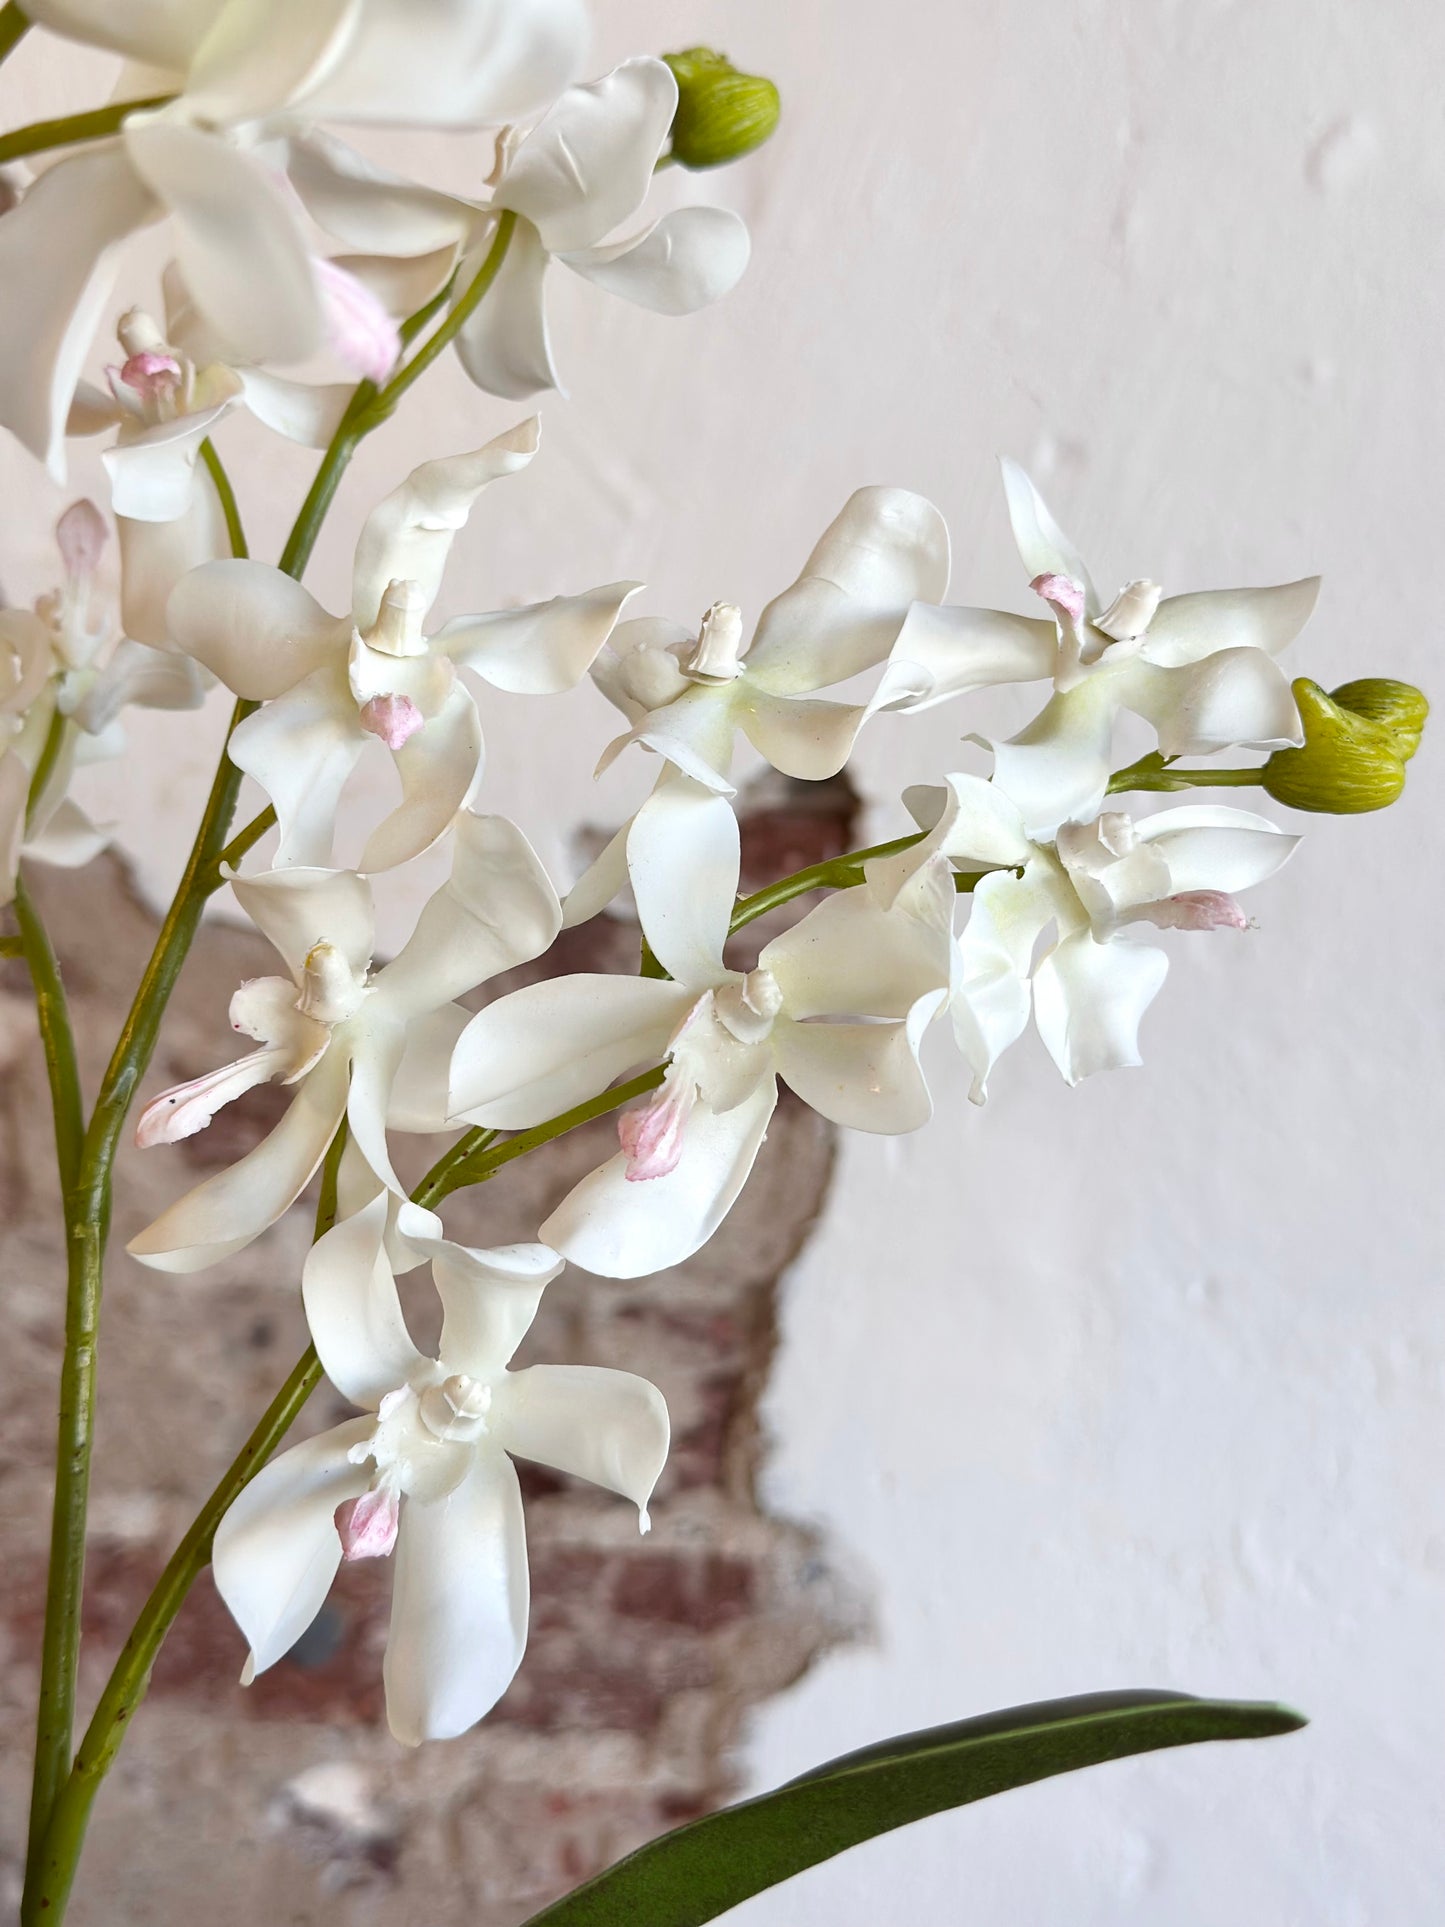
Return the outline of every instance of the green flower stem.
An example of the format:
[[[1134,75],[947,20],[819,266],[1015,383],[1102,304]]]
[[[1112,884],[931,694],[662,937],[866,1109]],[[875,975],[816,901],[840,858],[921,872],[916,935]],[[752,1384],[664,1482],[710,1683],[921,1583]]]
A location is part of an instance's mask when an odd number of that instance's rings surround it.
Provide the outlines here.
[[[13,907],[20,928],[19,945],[31,972],[52,1100],[59,1172],[63,1195],[70,1190],[78,1176],[85,1124],[76,1052],[60,970],[43,921],[33,904],[23,873],[17,877]]]
[[[0,63],[6,59],[29,30],[31,22],[14,0],[9,1],[0,11]]]
[[[209,1562],[215,1529],[227,1509],[255,1473],[269,1460],[323,1375],[314,1347],[308,1346],[176,1549],[141,1611],[102,1693],[70,1772],[54,1803],[49,1823],[33,1860],[33,1880],[22,1916],[24,1927],[62,1920],[78,1864],[90,1813],[101,1784],[122,1743],[128,1721],[145,1696],[157,1652],[198,1574]],[[335,1223],[337,1208],[337,1173],[345,1137],[344,1124],[325,1159],[313,1242]]]
[[[1265,768],[1211,769],[1207,768],[1179,769],[1157,752],[1151,752],[1133,765],[1114,773],[1109,780],[1108,793],[1147,791],[1172,793],[1199,787],[1260,787]]]
[[[118,133],[125,119],[132,113],[162,107],[176,97],[165,95],[113,103],[94,110],[29,124],[0,137],[0,164],[50,149],[104,138]]]
[[[428,1174],[414,1195],[415,1201],[432,1207],[451,1192],[483,1182],[508,1163],[523,1156],[571,1130],[611,1112],[662,1084],[666,1068],[659,1065],[533,1128],[519,1133],[501,1145],[493,1145],[496,1133],[478,1130],[467,1133]]]
[[[366,411],[372,427],[385,420],[394,410],[403,395],[449,345],[492,286],[506,256],[518,217],[510,210],[502,211],[492,243],[477,273],[444,322],[376,394]],[[449,292],[445,289],[420,313],[425,316],[439,311]]]
[[[221,505],[233,558],[244,559],[250,555],[234,490],[212,441],[207,437],[200,445],[199,453],[215,486]]]
[[[220,854],[208,889],[214,891],[227,880],[227,876],[251,849],[277,822],[274,806],[267,806],[238,833]]]
[[[32,819],[60,758],[70,722],[57,705],[52,714],[45,739],[29,787],[27,801],[27,823]]]

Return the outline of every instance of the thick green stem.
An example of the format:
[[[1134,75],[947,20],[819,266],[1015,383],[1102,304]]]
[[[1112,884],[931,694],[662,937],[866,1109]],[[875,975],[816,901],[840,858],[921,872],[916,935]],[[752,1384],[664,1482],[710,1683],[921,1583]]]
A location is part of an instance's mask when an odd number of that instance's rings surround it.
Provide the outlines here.
[[[125,119],[133,113],[163,106],[176,97],[168,95],[113,103],[94,110],[29,124],[0,137],[0,164],[50,149],[104,138],[118,133]]]
[[[1200,787],[1259,787],[1263,782],[1264,767],[1222,769],[1200,768],[1180,769],[1158,752],[1151,752],[1134,764],[1114,773],[1109,780],[1108,793],[1139,792],[1178,792]]]
[[[85,1128],[83,1105],[75,1046],[59,965],[23,874],[17,876],[13,908],[20,927],[19,943],[31,975],[52,1100],[59,1175],[63,1194],[70,1190],[78,1175]]]
[[[0,11],[0,63],[6,59],[29,30],[31,22],[14,0],[9,1]]]
[[[94,1800],[123,1740],[128,1721],[145,1696],[156,1655],[193,1582],[210,1560],[212,1540],[219,1521],[241,1490],[273,1454],[322,1376],[315,1349],[308,1346],[171,1557],[128,1637],[100,1699],[33,1860],[33,1885],[27,1896],[23,1927],[60,1921],[69,1896]],[[337,1216],[337,1171],[346,1135],[342,1126],[325,1161],[313,1241],[331,1228]]]

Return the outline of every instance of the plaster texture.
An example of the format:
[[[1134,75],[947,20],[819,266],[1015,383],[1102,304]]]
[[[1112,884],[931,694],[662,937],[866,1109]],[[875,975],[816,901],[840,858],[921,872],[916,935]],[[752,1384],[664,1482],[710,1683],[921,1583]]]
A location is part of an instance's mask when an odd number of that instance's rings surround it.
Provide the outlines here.
[[[980,1113],[940,1038],[935,1125],[905,1142],[846,1141],[823,1224],[791,1274],[766,1420],[775,1443],[765,1489],[775,1508],[819,1525],[872,1585],[878,1642],[838,1653],[755,1721],[745,1763],[760,1787],[881,1734],[1049,1694],[1142,1683],[1290,1699],[1314,1721],[1290,1740],[1146,1760],[1029,1790],[875,1844],[739,1911],[740,1927],[876,1922],[1279,1927],[1413,1927],[1438,1918],[1445,1599],[1441,1128],[1441,751],[1427,739],[1403,803],[1386,816],[1311,821],[1294,864],[1252,904],[1258,931],[1168,940],[1177,965],[1145,1029],[1146,1068],[1068,1092],[1033,1042],[1008,1056]],[[574,399],[545,401],[545,456],[481,505],[447,583],[447,613],[635,574],[651,584],[644,610],[690,616],[721,596],[752,610],[789,578],[851,486],[898,481],[933,496],[955,532],[955,599],[1026,606],[993,467],[1000,451],[1026,461],[1104,581],[1149,573],[1173,589],[1326,574],[1325,595],[1294,661],[1326,685],[1373,672],[1438,686],[1445,309],[1445,128],[1433,79],[1445,61],[1445,16],[1427,0],[964,4],[610,0],[596,61],[708,39],[781,83],[787,118],[773,146],[720,177],[662,179],[658,198],[723,198],[750,220],[755,261],[731,300],[684,323],[649,318],[579,283],[555,288],[556,337]],[[644,772],[589,782],[610,718],[585,691],[569,704],[495,703],[488,796],[521,820],[560,869],[576,824],[620,821]],[[341,590],[356,517],[416,459],[484,439],[516,418],[446,368],[354,464],[309,580],[325,600]],[[142,761],[98,779],[153,892],[178,869],[181,797],[195,795],[222,722],[216,706],[205,723],[142,722]],[[878,723],[862,741],[854,773],[887,835],[901,786],[958,766],[960,738],[1008,703]],[[238,428],[255,552],[274,555],[308,461]],[[13,448],[0,449],[13,592],[39,561],[58,497]],[[0,79],[5,118],[57,111],[65,99],[39,50]],[[445,149],[455,179],[484,172],[485,155]]]

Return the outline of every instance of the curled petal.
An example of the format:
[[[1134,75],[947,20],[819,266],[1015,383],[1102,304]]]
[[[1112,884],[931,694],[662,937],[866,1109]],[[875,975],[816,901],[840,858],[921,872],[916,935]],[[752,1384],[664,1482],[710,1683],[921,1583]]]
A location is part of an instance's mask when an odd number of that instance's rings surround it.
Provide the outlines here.
[[[674,210],[636,235],[612,243],[557,255],[575,272],[609,292],[649,311],[671,316],[690,315],[729,293],[742,277],[750,257],[751,238],[741,217],[729,209],[698,206]]]
[[[1148,662],[1167,667],[1190,664],[1226,649],[1255,648],[1274,656],[1294,640],[1315,608],[1321,579],[1313,577],[1266,588],[1195,592],[1163,600],[1149,625],[1142,652]]]
[[[304,978],[308,956],[317,944],[325,942],[340,953],[353,977],[361,978],[369,967],[376,935],[370,889],[362,877],[350,871],[295,868],[271,871],[255,877],[233,879],[232,887],[240,906],[283,957],[298,986]]]
[[[1140,907],[1138,917],[1162,928],[1174,928],[1192,931],[1208,931],[1227,928],[1243,931],[1249,928],[1249,917],[1234,897],[1222,891],[1191,891]]]
[[[192,470],[190,500],[182,513],[169,521],[134,520],[120,515],[116,521],[121,560],[121,619],[127,637],[158,649],[172,645],[168,616],[170,597],[187,574],[229,553],[230,541],[220,500],[211,476],[203,469]]]
[[[244,719],[231,734],[228,752],[233,763],[253,777],[275,806],[280,832],[274,863],[279,870],[293,866],[321,867],[331,862],[336,818],[342,792],[365,744],[365,732],[347,692],[344,673],[326,666]]]
[[[370,834],[358,865],[367,875],[390,869],[424,852],[443,836],[472,797],[482,772],[483,743],[480,717],[472,693],[458,683],[444,702],[440,711],[393,753],[402,789],[402,803]]]
[[[910,711],[927,708],[954,695],[1001,684],[1053,678],[1058,664],[1058,633],[1054,622],[990,610],[917,602],[910,610],[893,649],[892,661],[913,664],[922,674],[921,694],[903,707]]]
[[[678,89],[671,70],[659,58],[641,57],[627,60],[602,79],[568,89],[515,151],[496,192],[494,204],[517,211],[536,227],[548,252],[558,253],[590,247],[636,211],[650,187],[657,158],[666,143],[677,105]]]
[[[927,1122],[932,1112],[931,1099],[917,1058],[922,1034],[947,999],[946,986],[922,996],[905,1021],[867,1024],[777,1022],[772,1045],[778,1074],[808,1105],[833,1121],[852,1128],[890,1135],[914,1131]]]
[[[938,602],[947,591],[950,561],[948,530],[940,513],[926,498],[901,488],[867,487],[856,491],[817,543],[798,580],[764,609],[746,659],[750,680],[775,694],[796,695],[831,686],[883,661],[894,648],[914,601]]]
[[[1122,702],[1154,725],[1164,755],[1206,754],[1230,746],[1273,748],[1300,744],[1304,736],[1289,681],[1270,655],[1257,648],[1229,648],[1177,667],[1162,668],[1146,661],[1133,662],[1114,674]]]
[[[507,1376],[497,1391],[491,1420],[493,1434],[506,1451],[614,1491],[638,1507],[643,1532],[648,1529],[647,1504],[667,1457],[670,1430],[666,1402],[651,1383],[631,1373],[592,1367],[540,1365]]]
[[[242,395],[240,377],[233,377],[230,394],[211,407],[161,423],[104,451],[101,456],[111,480],[111,500],[115,515],[144,521],[169,522],[181,517],[191,504],[199,447],[220,420],[234,408]]]
[[[371,254],[413,257],[454,250],[464,242],[476,217],[471,209],[451,196],[421,185],[380,166],[323,130],[311,129],[292,135],[288,145],[288,176],[313,218],[346,246]]]
[[[1138,1040],[1139,1024],[1167,975],[1168,959],[1161,950],[1120,940],[1099,943],[1083,933],[1065,938],[1039,966],[1034,978],[1035,1021],[1040,1035],[1064,1078],[1072,1085],[1101,1070],[1138,1066],[1141,1061]]]
[[[297,1096],[278,1125],[245,1157],[190,1191],[129,1243],[127,1250],[150,1268],[177,1273],[194,1272],[244,1248],[286,1212],[318,1169],[345,1110],[349,1066],[345,1051],[332,1048],[297,1088]]]
[[[385,590],[393,580],[419,584],[421,608],[428,608],[436,597],[453,539],[466,522],[477,497],[495,480],[526,467],[539,446],[539,423],[532,417],[472,453],[423,463],[369,514],[358,543],[353,574],[353,615],[357,628],[365,632],[375,623]]]
[[[504,1452],[483,1442],[462,1482],[444,1497],[425,1503],[410,1500],[403,1511],[396,1550],[392,1614],[384,1667],[388,1721],[394,1737],[405,1744],[457,1736],[480,1720],[502,1695],[518,1668],[526,1642],[529,1590],[524,1524],[517,1476]]]
[[[902,1020],[920,998],[948,984],[955,891],[947,869],[935,866],[920,893],[895,897],[895,907],[884,907],[868,884],[834,893],[761,951],[758,961],[777,981],[788,1017],[798,1022],[813,1018],[850,1016]]]
[[[447,623],[432,641],[454,660],[477,672],[496,688],[519,694],[551,694],[570,689],[582,680],[612,633],[624,605],[644,585],[626,581],[518,609],[477,616],[462,616]]]

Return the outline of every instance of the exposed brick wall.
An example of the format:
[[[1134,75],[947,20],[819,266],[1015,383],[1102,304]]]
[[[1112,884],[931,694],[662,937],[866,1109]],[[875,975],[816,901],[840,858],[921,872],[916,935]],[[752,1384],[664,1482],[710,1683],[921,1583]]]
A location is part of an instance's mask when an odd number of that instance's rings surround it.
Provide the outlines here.
[[[384,1561],[344,1568],[323,1615],[293,1654],[245,1692],[237,1684],[244,1646],[205,1574],[181,1613],[98,1811],[72,1917],[77,1927],[137,1927],[205,1918],[208,1927],[348,1925],[406,1917],[504,1927],[661,1829],[711,1808],[732,1791],[731,1756],[751,1707],[796,1679],[824,1647],[859,1630],[862,1614],[808,1530],[760,1511],[758,1403],[774,1348],[778,1283],[825,1197],[832,1155],[831,1129],[786,1096],[747,1192],[714,1241],[685,1266],[633,1284],[567,1273],[551,1289],[521,1358],[623,1365],[653,1378],[670,1401],[675,1441],[645,1541],[625,1504],[534,1468],[521,1467],[533,1574],[532,1638],[520,1675],[491,1719],[464,1740],[408,1752],[385,1734],[379,1681],[391,1576]],[[309,1223],[303,1208],[235,1260],[189,1280],[145,1271],[123,1258],[123,1241],[190,1182],[241,1153],[278,1114],[284,1095],[262,1089],[174,1151],[124,1155],[108,1288],[81,1690],[87,1707],[172,1545],[306,1340],[296,1291]],[[0,1639],[0,1712],[13,1739],[0,1766],[0,1905],[14,1903],[25,1820],[29,1734],[42,1606],[55,1369],[63,1320],[63,1269],[42,1071],[24,965],[0,963],[0,1334],[7,1387],[0,1502],[8,1571]],[[116,861],[77,875],[38,870],[33,880],[61,954],[91,1078],[103,1060],[154,933]],[[211,1067],[231,1042],[224,1006],[235,983],[276,966],[252,931],[207,925],[184,975],[147,1091]],[[446,1205],[450,1233],[474,1244],[529,1235],[568,1185],[605,1155],[614,1126],[603,1119]],[[746,815],[744,889],[845,848],[853,801],[839,786],[783,786],[775,778]],[[636,926],[605,919],[565,937],[548,968],[633,968]],[[297,1430],[333,1424],[349,1410],[323,1387]],[[422,1273],[406,1282],[420,1342],[435,1335]],[[756,926],[738,962],[777,926]]]

